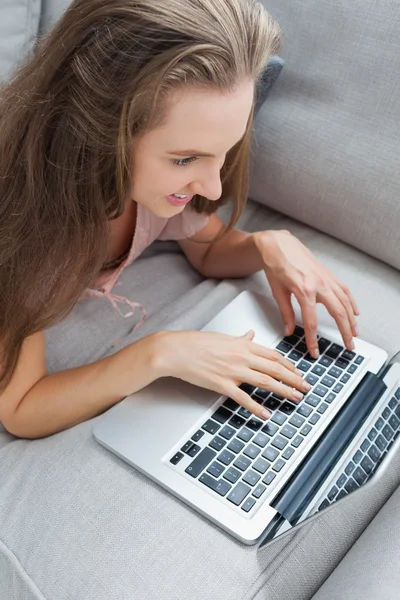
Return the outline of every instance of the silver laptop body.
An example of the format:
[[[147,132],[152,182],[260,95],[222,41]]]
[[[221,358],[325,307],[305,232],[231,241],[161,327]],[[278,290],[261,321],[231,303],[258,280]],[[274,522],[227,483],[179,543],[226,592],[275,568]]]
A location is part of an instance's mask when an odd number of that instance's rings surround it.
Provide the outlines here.
[[[203,331],[215,331],[238,336],[251,329],[255,331],[254,342],[280,350],[302,370],[314,387],[298,405],[255,388],[250,390],[253,398],[273,412],[271,421],[262,422],[225,397],[174,378],[163,378],[125,399],[109,410],[94,430],[95,439],[101,444],[229,533],[246,544],[264,544],[367,482],[375,472],[400,432],[400,365],[388,366],[386,351],[356,338],[354,354],[344,350],[337,328],[326,327],[319,329],[319,341],[326,346],[318,361],[313,361],[306,351],[301,326],[296,327],[297,335],[285,342],[281,319],[270,299],[247,291],[241,293],[207,324]],[[359,462],[351,462],[355,455]]]

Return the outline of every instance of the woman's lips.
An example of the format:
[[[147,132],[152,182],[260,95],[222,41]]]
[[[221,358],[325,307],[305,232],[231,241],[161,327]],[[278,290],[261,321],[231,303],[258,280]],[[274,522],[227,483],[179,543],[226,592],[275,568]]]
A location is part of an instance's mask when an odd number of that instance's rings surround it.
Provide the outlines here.
[[[191,201],[194,196],[195,195],[188,196],[185,198],[180,199],[173,195],[168,195],[170,196],[166,196],[166,198],[169,203],[174,206],[182,206],[186,204]]]

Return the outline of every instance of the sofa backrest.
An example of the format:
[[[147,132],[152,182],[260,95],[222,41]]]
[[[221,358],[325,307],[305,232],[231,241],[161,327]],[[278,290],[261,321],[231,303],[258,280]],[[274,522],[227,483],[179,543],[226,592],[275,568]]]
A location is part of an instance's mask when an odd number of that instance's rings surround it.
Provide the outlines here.
[[[256,120],[256,132],[253,153],[250,197],[355,246],[400,269],[400,3],[392,0],[353,0],[349,3],[338,0],[263,0],[264,4],[284,29],[284,45],[281,53],[285,61],[285,67]]]

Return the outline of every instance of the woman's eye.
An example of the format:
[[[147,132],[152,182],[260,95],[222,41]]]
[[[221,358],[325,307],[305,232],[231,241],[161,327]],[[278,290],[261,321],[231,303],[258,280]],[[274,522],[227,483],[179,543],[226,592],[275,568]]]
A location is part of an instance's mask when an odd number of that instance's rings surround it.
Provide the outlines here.
[[[183,166],[183,167],[188,165],[192,162],[197,160],[197,157],[191,157],[189,158],[179,159],[175,159],[174,158],[173,163],[178,166]]]

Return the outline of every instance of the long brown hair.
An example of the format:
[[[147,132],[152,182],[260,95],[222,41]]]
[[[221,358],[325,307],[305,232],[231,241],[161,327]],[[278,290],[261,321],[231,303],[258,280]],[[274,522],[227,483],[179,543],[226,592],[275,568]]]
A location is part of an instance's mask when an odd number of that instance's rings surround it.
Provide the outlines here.
[[[75,0],[49,34],[39,41],[33,55],[16,71],[14,77],[0,92],[0,316],[1,364],[0,385],[5,386],[14,372],[23,340],[30,335],[53,325],[69,312],[85,290],[94,280],[106,258],[110,219],[122,215],[130,184],[131,152],[136,139],[160,123],[165,116],[163,108],[168,91],[182,85],[206,86],[223,91],[232,91],[241,79],[252,78],[257,81],[270,55],[278,50],[280,39],[280,28],[257,0]],[[211,214],[229,199],[234,201],[230,228],[234,226],[246,202],[248,186],[248,161],[251,127],[250,117],[245,138],[228,153],[221,175],[224,193],[216,203],[199,196],[192,202],[196,211]]]

